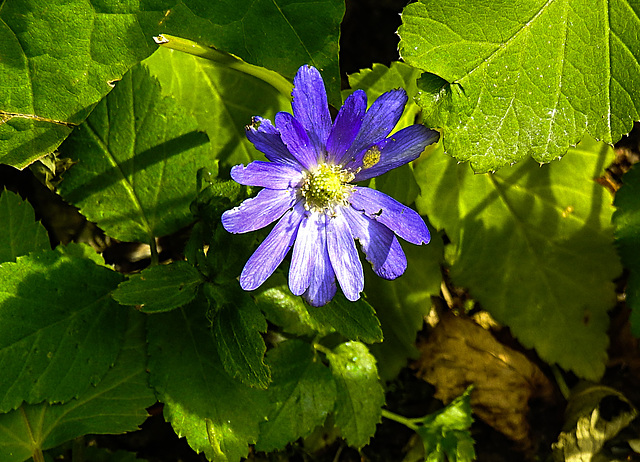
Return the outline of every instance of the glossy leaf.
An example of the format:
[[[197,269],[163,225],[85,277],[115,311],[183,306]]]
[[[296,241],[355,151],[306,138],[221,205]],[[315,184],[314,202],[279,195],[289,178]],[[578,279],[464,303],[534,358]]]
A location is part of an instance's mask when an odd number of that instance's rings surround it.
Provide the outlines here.
[[[210,460],[238,461],[248,453],[248,445],[257,442],[258,426],[267,416],[268,398],[266,391],[251,388],[228,376],[220,360],[211,334],[210,323],[205,316],[206,306],[195,302],[187,307],[148,317],[148,329],[150,382],[156,391],[159,400],[165,404],[164,415],[179,436],[183,436],[194,450],[205,453]]]
[[[416,202],[421,213],[428,215],[435,226],[444,230],[453,244],[451,276],[457,285],[465,287],[501,323],[506,324],[525,347],[534,347],[544,360],[573,371],[581,377],[596,380],[603,374],[606,359],[608,318],[607,311],[615,302],[614,279],[622,272],[613,244],[611,195],[595,181],[612,159],[612,151],[602,144],[586,140],[560,161],[542,166],[530,161],[489,174],[475,175],[466,163],[461,165],[435,150],[423,159],[416,168],[416,177],[422,191]]]
[[[279,94],[272,86],[256,78],[205,59],[177,51],[161,48],[145,62],[153,76],[161,82],[163,93],[176,99],[197,122],[198,128],[208,134],[210,141],[208,148],[210,157],[218,159],[221,165],[228,167],[241,163],[246,164],[258,158],[264,159],[263,155],[246,139],[245,126],[251,124],[252,116],[259,116],[273,120],[277,111],[291,111],[291,97]]]
[[[332,372],[337,386],[337,400],[334,412],[335,416],[335,424],[349,445],[360,448],[367,444],[381,418],[381,408],[384,403],[384,393],[378,378],[375,358],[371,354],[365,345],[359,342],[348,342],[340,345],[328,355]]]
[[[465,393],[437,412],[426,416],[420,421],[420,425],[416,430],[423,442],[426,462],[470,462],[475,460],[474,442],[469,430],[473,421],[470,401],[471,387]]]
[[[407,6],[402,15],[403,23],[398,32],[401,38],[400,53],[405,62],[428,73],[419,82],[421,93],[418,101],[425,111],[425,124],[442,129],[445,151],[460,161],[470,160],[475,172],[488,172],[519,161],[530,155],[539,162],[548,162],[561,156],[587,134],[611,144],[630,131],[634,120],[640,120],[640,38],[636,32],[640,26],[640,4],[627,0],[502,0],[494,2],[480,0],[468,1],[462,9],[457,1],[421,0]]]
[[[268,352],[267,361],[273,373],[273,381],[268,390],[271,407],[267,420],[260,425],[260,434],[256,449],[260,451],[270,451],[284,448],[287,444],[310,434],[315,427],[322,424],[334,406],[336,398],[336,386],[329,369],[314,357],[314,353],[310,344],[296,340],[287,340]]]
[[[338,61],[340,26],[345,10],[344,2],[340,0],[256,0],[220,0],[213,2],[206,0],[183,0],[178,2],[162,23],[161,32],[187,38],[234,54],[253,64],[276,70],[292,80],[299,67],[304,64],[310,64],[323,71],[330,102],[337,106],[340,102],[340,79]]]
[[[60,1],[54,0],[4,0],[0,9],[0,133],[0,162],[20,168],[53,151],[70,133],[72,128],[83,121],[96,103],[112,89],[110,83],[120,78],[134,64],[150,55],[156,47],[152,39],[160,20],[173,2],[165,0],[149,0],[142,9],[138,2],[88,2],[81,0]]]
[[[198,130],[196,122],[170,97],[161,96],[160,85],[143,66],[138,66],[126,75],[106,98],[98,104],[87,120],[73,134],[61,148],[64,155],[79,161],[66,174],[59,191],[65,199],[77,206],[86,217],[95,222],[110,236],[125,241],[151,242],[154,238],[175,232],[192,220],[188,205],[196,196],[196,171],[214,161],[207,154],[207,136]]]
[[[0,193],[0,223],[3,223],[3,231],[0,235],[0,262],[14,262],[17,257],[36,251],[49,249],[50,245],[47,231],[41,223],[35,221],[35,214],[31,205],[17,194],[3,189]]]
[[[203,278],[195,267],[185,261],[175,261],[170,264],[150,267],[137,274],[131,275],[128,280],[120,284],[112,294],[114,299],[123,305],[139,305],[139,311],[149,313],[168,311],[185,305],[193,300],[196,296],[198,289],[203,282]]]
[[[640,225],[640,170],[637,166],[623,176],[623,185],[616,194],[615,203],[617,210],[614,215],[615,232],[618,251],[624,265],[629,271],[629,277],[626,290],[626,303],[632,309],[631,320],[632,333],[640,338]]]
[[[23,406],[19,409],[0,415],[0,459],[4,462],[19,462],[30,458],[36,448],[43,450],[55,447],[65,442],[86,434],[110,434],[136,430],[147,417],[146,408],[155,403],[155,395],[147,383],[146,362],[146,348],[144,330],[144,317],[130,310],[129,315],[129,326],[114,365],[105,375],[101,382],[84,390],[78,397],[63,404],[50,404],[43,403]]]
[[[383,339],[383,334],[380,326],[380,322],[376,316],[375,312],[369,303],[362,298],[354,302],[348,301],[343,294],[338,293],[331,302],[321,307],[313,307],[309,306],[307,309],[310,316],[316,321],[327,327],[331,327],[348,339],[353,340],[360,340],[367,343],[381,342]]]
[[[37,403],[41,401],[62,402],[77,396],[89,386],[98,384],[116,358],[126,326],[126,312],[107,296],[122,279],[121,275],[90,260],[69,255],[62,246],[54,250],[43,251],[18,258],[15,263],[9,262],[0,264],[0,362],[3,371],[0,380],[0,412],[6,412],[19,406],[22,402]]]

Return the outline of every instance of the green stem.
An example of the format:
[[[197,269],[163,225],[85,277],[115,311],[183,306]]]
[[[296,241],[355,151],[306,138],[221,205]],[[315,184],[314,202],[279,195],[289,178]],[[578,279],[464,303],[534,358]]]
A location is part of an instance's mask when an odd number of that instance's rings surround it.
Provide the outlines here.
[[[159,255],[157,247],[156,239],[153,237],[151,237],[150,242],[150,266],[157,266],[159,263]]]
[[[333,352],[329,349],[318,343],[314,343],[313,346],[316,350],[321,352],[325,354],[326,355],[331,355],[332,353]]]
[[[565,380],[559,367],[555,364],[551,366],[553,374],[560,391],[565,399],[568,400],[571,394],[570,390]]]
[[[204,46],[192,41],[186,39],[165,34],[161,34],[154,38],[157,43],[164,47],[207,59],[227,67],[257,78],[269,84],[277,90],[287,98],[290,98],[293,87],[292,83],[278,73],[259,66],[252,65],[231,54],[209,47]]]
[[[399,415],[385,409],[382,409],[382,416],[388,419],[399,423],[404,425],[414,431],[418,428],[417,422],[418,422],[422,419],[410,419]]]

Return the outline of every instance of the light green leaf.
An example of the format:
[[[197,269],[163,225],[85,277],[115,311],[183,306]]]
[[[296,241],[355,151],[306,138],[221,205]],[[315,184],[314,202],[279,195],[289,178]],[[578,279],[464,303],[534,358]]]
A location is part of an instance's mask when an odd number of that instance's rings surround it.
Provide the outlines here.
[[[17,408],[24,401],[31,404],[46,400],[50,402],[63,402],[77,396],[91,386],[98,384],[115,360],[120,349],[127,319],[126,311],[111,299],[109,293],[124,279],[121,275],[90,260],[76,257],[61,247],[54,250],[37,252],[21,257],[17,261],[0,264],[0,362],[2,369],[0,380],[0,413]]]
[[[375,312],[369,303],[362,298],[354,302],[348,301],[342,294],[338,292],[331,302],[321,307],[307,307],[308,312],[313,319],[323,325],[327,328],[331,327],[348,339],[353,340],[360,340],[367,343],[381,342],[383,339],[383,334],[380,326],[380,322],[376,316]]]
[[[256,442],[258,435],[258,424],[266,418],[268,406],[267,392],[246,386],[228,376],[218,356],[205,313],[207,307],[193,302],[187,307],[148,317],[148,330],[150,383],[155,388],[159,400],[165,404],[164,415],[179,436],[184,436],[191,447],[198,452],[204,452],[210,460],[236,462],[248,454],[248,445]]]
[[[3,189],[0,193],[0,221],[3,225],[3,230],[0,234],[0,262],[14,262],[16,258],[34,251],[50,249],[50,244],[47,232],[40,222],[36,222],[34,210],[28,202],[22,199],[19,195]]]
[[[136,430],[148,416],[145,409],[155,403],[155,395],[147,383],[146,362],[146,350],[144,326],[144,317],[129,309],[129,326],[114,365],[97,386],[85,389],[78,397],[63,404],[44,404],[24,405],[19,409],[0,415],[0,459],[4,462],[18,462],[30,458],[36,448],[43,450],[55,447],[74,438],[87,434],[110,434]]]
[[[161,24],[161,32],[183,37],[235,54],[250,63],[278,71],[291,80],[302,64],[310,64],[322,70],[330,102],[337,106],[340,102],[340,81],[338,57],[340,26],[345,10],[345,3],[341,0],[221,0],[213,2],[206,0],[181,0]]]
[[[273,373],[273,381],[268,390],[271,407],[267,421],[260,424],[260,436],[255,449],[266,452],[284,448],[287,444],[310,434],[315,427],[322,424],[334,406],[336,398],[336,386],[329,369],[316,359],[314,352],[309,344],[298,340],[287,340],[268,352],[267,361]]]
[[[228,303],[221,307],[213,321],[212,332],[217,352],[226,371],[230,376],[238,379],[248,386],[263,389],[267,388],[271,379],[270,369],[264,362],[264,357],[266,350],[266,346],[260,332],[267,332],[267,323],[263,315],[248,294],[243,293],[236,297],[237,303]],[[209,303],[215,303],[214,299]]]
[[[381,418],[381,408],[385,402],[383,390],[378,378],[375,358],[371,355],[366,346],[359,342],[348,342],[340,345],[332,352],[327,355],[337,387],[337,399],[334,412],[335,416],[335,424],[349,445],[360,448],[367,444]]]
[[[605,144],[586,140],[560,161],[541,166],[531,161],[490,174],[474,175],[468,165],[459,165],[440,151],[433,151],[416,165],[416,178],[423,192],[416,202],[421,213],[428,215],[435,226],[445,231],[453,244],[451,276],[457,285],[465,287],[501,323],[506,324],[525,347],[534,347],[545,361],[558,364],[585,378],[596,380],[603,374],[606,359],[608,312],[615,302],[614,279],[622,272],[613,245],[611,196],[595,180],[614,157]]]
[[[120,284],[112,294],[114,299],[123,305],[140,305],[140,311],[150,313],[168,311],[185,305],[193,300],[196,296],[198,289],[203,282],[202,276],[195,267],[185,261],[175,261],[170,264],[150,267],[137,274],[131,275],[128,280]]]
[[[469,429],[473,421],[470,402],[471,386],[464,394],[457,398],[444,408],[422,419],[416,431],[421,438],[425,449],[425,462],[470,462],[475,460],[474,442],[471,436]]]
[[[161,48],[145,62],[151,73],[161,82],[163,94],[173,96],[197,122],[199,129],[206,132],[211,140],[208,146],[209,157],[218,159],[222,165],[227,167],[242,163],[246,164],[258,158],[264,159],[263,155],[246,139],[245,126],[251,124],[251,118],[256,115],[272,120],[278,111],[291,111],[290,97],[281,95],[271,86],[256,78],[203,58],[172,50]]]
[[[586,133],[611,145],[631,130],[634,120],[640,119],[640,37],[634,32],[640,28],[640,4],[627,0],[530,0],[468,1],[462,9],[458,1],[421,0],[407,6],[402,15],[403,23],[398,32],[401,38],[400,53],[405,62],[429,73],[418,83],[422,93],[418,102],[425,110],[425,125],[443,129],[444,150],[459,161],[470,160],[475,172],[488,172],[521,160],[530,155],[537,161],[548,162],[564,155],[568,148],[578,143]]]
[[[368,268],[365,277],[365,290],[381,322],[385,341],[370,346],[371,351],[377,359],[379,376],[384,381],[393,380],[406,364],[408,358],[417,359],[419,353],[415,345],[417,333],[423,328],[425,318],[431,310],[431,296],[439,296],[442,277],[440,266],[443,260],[443,244],[441,236],[433,232],[429,245],[415,246],[408,244],[403,244],[408,263],[406,272],[397,279],[389,281],[379,278]]]
[[[640,225],[640,168],[634,167],[624,175],[622,188],[615,195],[615,205],[617,209],[612,218],[616,227],[615,233],[618,252],[624,265],[629,271],[629,277],[626,290],[626,303],[631,309],[631,329],[636,337],[640,337]]]
[[[66,174],[60,188],[61,195],[79,208],[88,219],[95,222],[110,236],[125,241],[151,242],[154,238],[174,232],[192,221],[189,205],[196,195],[196,171],[213,161],[207,154],[207,136],[199,131],[196,124],[172,98],[161,96],[159,84],[142,65],[127,73],[110,94],[98,104],[89,117],[61,147],[63,154],[79,161]]]
[[[137,2],[89,2],[82,0],[4,0],[0,7],[0,140],[0,162],[22,168],[56,148],[71,131],[72,127],[82,122],[96,103],[111,90],[110,82],[119,79],[132,65],[148,56],[156,47],[152,39],[159,22],[172,3],[166,0],[149,0],[141,9]]]

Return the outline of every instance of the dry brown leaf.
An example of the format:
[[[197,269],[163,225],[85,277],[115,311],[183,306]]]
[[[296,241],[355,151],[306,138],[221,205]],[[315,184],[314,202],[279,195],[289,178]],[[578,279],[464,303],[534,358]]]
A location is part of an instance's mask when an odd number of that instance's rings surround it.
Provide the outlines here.
[[[475,387],[471,397],[471,402],[474,413],[488,424],[508,437],[524,446],[529,445],[529,426],[527,419],[530,398],[537,397],[550,400],[553,395],[553,387],[541,370],[524,355],[501,344],[486,330],[470,320],[447,313],[442,318],[429,337],[428,341],[420,345],[421,357],[416,363],[419,376],[436,387],[436,397],[447,404],[462,393],[472,383]]]

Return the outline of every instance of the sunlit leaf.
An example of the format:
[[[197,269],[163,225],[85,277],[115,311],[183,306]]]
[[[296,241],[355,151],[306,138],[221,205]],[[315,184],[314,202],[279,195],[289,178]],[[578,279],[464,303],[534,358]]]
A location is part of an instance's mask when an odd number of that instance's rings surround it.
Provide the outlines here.
[[[612,151],[603,144],[586,140],[560,161],[541,166],[531,161],[490,174],[474,175],[468,164],[461,164],[435,150],[416,166],[416,176],[422,192],[417,201],[418,209],[428,216],[436,227],[444,230],[453,244],[451,276],[456,284],[467,288],[498,321],[507,325],[525,347],[534,347],[544,360],[572,370],[581,377],[597,380],[603,374],[606,358],[608,317],[606,312],[616,302],[613,281],[620,273],[621,269],[613,244],[611,195],[595,181],[612,159]]]
[[[0,262],[14,261],[18,257],[33,251],[50,249],[50,245],[47,232],[40,222],[35,222],[35,213],[30,204],[11,191],[3,190],[0,194],[0,221],[3,225],[3,230],[0,234]]]
[[[365,345],[359,342],[348,342],[340,345],[328,355],[332,372],[337,386],[337,400],[334,412],[335,416],[335,424],[349,445],[360,448],[367,444],[381,418],[381,408],[384,403],[384,394],[378,378],[375,358],[371,354]]]
[[[310,344],[296,340],[290,340],[279,344],[276,348],[270,350],[267,359],[273,374],[273,381],[268,390],[271,407],[267,420],[260,425],[260,435],[256,449],[263,451],[270,451],[284,448],[287,444],[307,435],[318,425],[322,424],[333,407],[336,399],[336,386],[329,369],[315,358]]]
[[[35,252],[11,262],[0,263],[0,362],[2,369],[0,380],[0,413],[17,408],[23,401],[32,404],[46,400],[50,402],[63,402],[77,396],[91,386],[98,384],[116,358],[121,346],[127,319],[126,311],[111,299],[109,293],[124,279],[121,275],[88,259],[77,257],[66,252],[63,246],[54,250]]]
[[[196,172],[214,161],[207,154],[207,135],[199,131],[196,122],[169,96],[161,96],[160,85],[143,66],[138,66],[126,75],[106,98],[99,103],[88,118],[61,147],[64,155],[79,161],[66,174],[59,191],[65,199],[77,206],[86,217],[95,222],[110,236],[125,241],[151,242],[154,238],[174,232],[192,221],[189,205],[196,195]]]
[[[381,342],[383,339],[383,334],[380,326],[380,322],[376,316],[375,312],[369,303],[362,298],[354,302],[348,301],[342,294],[338,293],[330,303],[320,307],[313,307],[309,306],[307,309],[310,316],[315,320],[328,328],[331,327],[350,340],[360,340],[367,343]]]
[[[442,129],[445,151],[460,161],[470,160],[476,172],[487,172],[521,160],[530,155],[540,162],[547,162],[564,155],[569,147],[579,142],[587,134],[611,144],[630,131],[634,120],[640,120],[640,38],[636,32],[640,27],[640,4],[627,0],[502,0],[496,1],[470,0],[461,9],[459,1],[421,0],[407,6],[402,15],[403,23],[398,32],[401,38],[400,53],[405,62],[429,73],[418,82],[421,92],[418,102],[425,110],[425,124]]]
[[[69,134],[74,126],[82,122],[96,103],[111,90],[110,83],[120,78],[132,65],[150,55],[156,47],[152,38],[163,15],[173,2],[166,0],[149,0],[142,9],[138,2],[126,2],[70,0],[62,2],[55,0],[4,0],[0,7],[0,120],[0,162],[22,168],[55,149]]]

